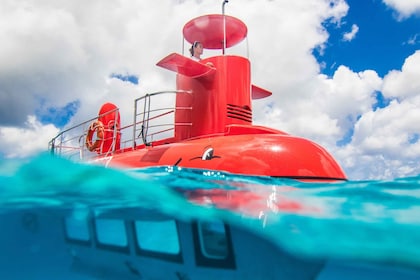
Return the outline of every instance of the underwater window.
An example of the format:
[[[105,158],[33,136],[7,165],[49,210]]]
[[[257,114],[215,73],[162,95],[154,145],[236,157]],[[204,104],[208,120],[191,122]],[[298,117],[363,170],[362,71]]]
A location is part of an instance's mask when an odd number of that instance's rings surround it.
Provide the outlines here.
[[[175,220],[163,220],[149,221],[138,220],[134,222],[134,228],[136,240],[138,254],[148,256],[165,259],[178,262],[182,261],[181,250],[178,232],[177,224]]]
[[[226,232],[223,222],[200,222],[198,224],[200,243],[202,252],[204,256],[208,258],[219,259],[225,259],[228,253]]]
[[[128,243],[126,226],[124,220],[112,219],[96,219],[95,222],[96,239],[99,247],[121,251],[128,251]]]
[[[231,268],[236,268],[233,252],[229,227],[221,221],[215,221],[207,222],[201,221],[203,222],[198,222],[193,225],[193,232],[195,245],[196,259],[197,265],[210,267]]]
[[[87,218],[78,218],[71,216],[72,217],[68,217],[64,218],[64,227],[67,241],[71,241],[81,243],[90,243],[89,223]]]

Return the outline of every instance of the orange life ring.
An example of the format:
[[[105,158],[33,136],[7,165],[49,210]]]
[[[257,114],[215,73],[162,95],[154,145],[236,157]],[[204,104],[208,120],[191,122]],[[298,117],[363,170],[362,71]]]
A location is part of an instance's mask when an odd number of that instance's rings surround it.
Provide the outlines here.
[[[101,121],[94,121],[89,127],[87,134],[85,143],[88,150],[91,151],[98,151],[99,153],[101,145],[104,139],[104,127]],[[94,143],[92,143],[94,134],[96,130],[96,139]]]

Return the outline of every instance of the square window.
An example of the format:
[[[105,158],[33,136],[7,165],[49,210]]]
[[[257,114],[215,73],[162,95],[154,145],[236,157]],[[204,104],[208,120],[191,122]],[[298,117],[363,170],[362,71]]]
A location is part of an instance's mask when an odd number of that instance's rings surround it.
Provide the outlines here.
[[[87,218],[66,217],[64,220],[64,224],[66,236],[68,239],[78,241],[82,241],[86,242],[90,241],[89,227],[88,220]]]
[[[198,224],[199,228],[199,232],[200,244],[202,251],[203,255],[207,258],[216,259],[223,259],[227,258],[228,254],[228,249],[227,238],[224,223],[217,221],[213,222],[201,222]]]
[[[175,220],[163,220],[161,221],[135,221],[135,231],[137,239],[137,244],[141,251],[142,250],[149,251],[158,253],[169,254],[175,255],[180,253],[180,247],[177,227]]]
[[[95,222],[97,238],[98,243],[102,245],[107,245],[119,247],[127,247],[128,245],[125,223],[123,220],[111,219],[96,219]]]

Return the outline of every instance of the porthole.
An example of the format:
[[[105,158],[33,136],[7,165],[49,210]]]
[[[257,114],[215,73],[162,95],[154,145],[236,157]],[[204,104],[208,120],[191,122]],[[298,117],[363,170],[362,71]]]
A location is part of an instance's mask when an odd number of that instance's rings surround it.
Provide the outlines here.
[[[217,259],[226,259],[228,255],[227,238],[224,224],[221,222],[198,222],[198,228],[200,243],[201,251],[206,258]]]
[[[201,222],[197,222],[193,224],[193,231],[195,254],[196,264],[199,266],[221,268],[235,269],[236,267],[230,232],[230,228],[221,221],[203,221]]]

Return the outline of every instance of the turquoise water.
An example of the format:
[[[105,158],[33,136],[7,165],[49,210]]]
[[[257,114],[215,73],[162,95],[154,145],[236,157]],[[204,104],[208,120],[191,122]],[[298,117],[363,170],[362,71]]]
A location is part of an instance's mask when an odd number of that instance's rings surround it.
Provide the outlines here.
[[[98,209],[102,211],[140,207],[150,208],[173,215],[182,220],[203,219],[221,219],[250,230],[293,254],[314,258],[346,259],[396,264],[420,270],[420,176],[402,178],[386,181],[352,181],[336,183],[303,183],[292,180],[263,177],[241,176],[220,172],[169,167],[152,168],[137,170],[116,170],[95,166],[78,164],[48,155],[41,155],[32,159],[3,161],[0,165],[0,215],[6,216],[25,209],[44,209],[54,211],[84,207]]]

